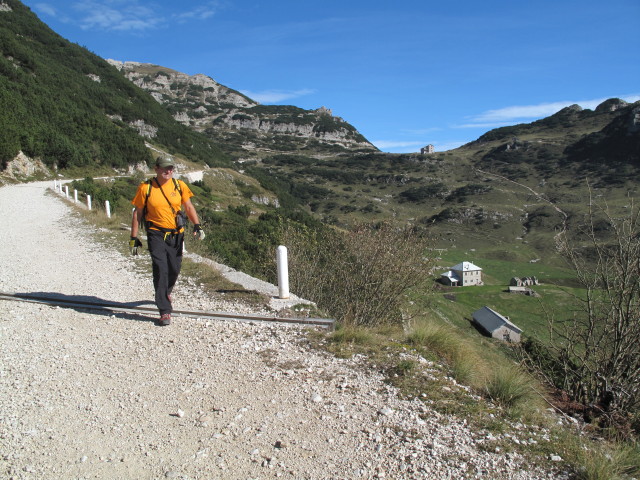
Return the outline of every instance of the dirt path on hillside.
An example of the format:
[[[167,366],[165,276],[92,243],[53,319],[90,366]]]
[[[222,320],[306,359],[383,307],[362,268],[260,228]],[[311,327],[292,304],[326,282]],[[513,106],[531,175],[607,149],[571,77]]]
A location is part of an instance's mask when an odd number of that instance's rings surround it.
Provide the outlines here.
[[[155,327],[151,318],[136,314],[109,314],[0,300],[0,477],[12,479],[237,479],[455,479],[466,478],[511,479],[555,478],[531,467],[517,454],[495,453],[496,437],[486,432],[471,432],[464,420],[431,412],[420,400],[400,400],[378,373],[366,369],[361,358],[340,359],[309,349],[302,328],[281,325],[213,321],[196,318],[176,318],[170,327]],[[91,227],[82,222],[61,199],[46,193],[47,183],[0,187],[0,213],[4,223],[0,253],[0,291],[62,295],[69,298],[152,304],[151,278],[138,272],[147,258],[130,258],[94,241]],[[219,298],[206,298],[188,281],[182,278],[174,293],[179,308],[239,312],[248,307]],[[522,430],[522,441],[536,434]],[[453,383],[445,388],[461,389]]]
[[[548,199],[545,195],[535,191],[530,187],[501,175],[481,170],[482,169],[476,169],[477,172],[486,175],[488,175],[499,178],[507,182],[512,183],[530,192],[537,198],[541,201],[547,203],[559,213],[563,219],[562,224],[562,230],[554,235],[555,240],[566,231],[567,227],[568,214],[558,207],[555,203]]]

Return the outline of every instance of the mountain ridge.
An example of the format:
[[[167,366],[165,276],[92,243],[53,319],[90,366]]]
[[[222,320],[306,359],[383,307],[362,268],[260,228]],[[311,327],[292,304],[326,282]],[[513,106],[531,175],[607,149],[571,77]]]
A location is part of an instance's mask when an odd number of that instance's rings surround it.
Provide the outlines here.
[[[282,151],[320,151],[345,152],[354,150],[377,151],[376,147],[369,142],[351,125],[342,118],[333,116],[332,111],[323,106],[312,111],[289,105],[262,105],[243,94],[219,83],[209,76],[202,74],[190,75],[154,64],[108,59],[109,63],[119,69],[131,82],[150,93],[153,98],[166,107],[177,121],[198,131],[217,141],[231,153],[246,155],[251,152],[271,153]]]

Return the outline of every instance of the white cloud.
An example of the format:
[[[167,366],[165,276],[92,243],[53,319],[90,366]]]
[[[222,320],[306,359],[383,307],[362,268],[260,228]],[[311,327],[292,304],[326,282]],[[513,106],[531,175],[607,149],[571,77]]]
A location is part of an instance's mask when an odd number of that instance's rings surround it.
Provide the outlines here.
[[[434,145],[436,152],[441,152],[451,150],[459,147],[469,142],[467,141],[454,141],[456,142],[438,143],[434,144]]]
[[[511,106],[493,110],[489,110],[478,115],[470,118],[471,122],[466,124],[457,126],[456,128],[495,128],[501,126],[510,125],[517,121],[537,119],[549,116],[568,106],[577,104],[584,108],[593,109],[606,100],[611,97],[587,100],[575,101],[562,101],[533,105]],[[625,95],[617,97],[631,103],[640,100],[640,95]]]
[[[79,12],[79,17],[75,22],[84,30],[94,29],[112,31],[140,32],[154,29],[167,24],[172,19],[180,23],[184,23],[193,20],[206,20],[216,13],[218,1],[211,0],[190,10],[172,14],[167,11],[162,11],[155,5],[145,0],[80,0],[73,4],[74,11]],[[48,3],[40,3],[35,6],[40,12],[53,16],[58,16],[58,12]],[[181,7],[177,3],[176,9]]]
[[[203,20],[211,17],[216,14],[217,8],[217,2],[208,2],[207,4],[203,5],[191,10],[175,15],[175,18],[180,22],[185,22],[194,19],[199,20]]]
[[[267,90],[260,92],[254,92],[247,90],[241,90],[241,93],[260,103],[276,103],[304,96],[315,93],[315,90],[309,89],[300,89],[293,91]]]
[[[452,128],[460,129],[477,128],[488,128],[490,129],[513,125],[513,122],[496,122],[494,123],[470,123],[457,125],[453,125]]]
[[[402,149],[414,147],[419,147],[413,151],[419,151],[419,148],[423,147],[427,144],[424,142],[408,141],[378,140],[370,142],[372,143],[381,150],[394,149]]]
[[[377,140],[370,142],[382,151],[393,153],[416,153],[420,151],[420,148],[427,146],[427,142],[382,140]],[[442,152],[457,148],[468,142],[466,141],[459,141],[457,142],[433,143],[436,152]]]
[[[38,11],[50,16],[55,17],[57,16],[57,12],[55,8],[51,5],[46,3],[39,3],[35,5],[35,9]]]
[[[515,106],[511,106],[493,110],[489,110],[471,119],[474,124],[492,124],[519,119],[530,118],[536,118],[545,117],[553,114],[565,107],[575,103],[573,102],[564,101],[562,102],[546,103],[537,105]]]
[[[83,30],[98,29],[116,31],[142,31],[155,28],[163,23],[163,19],[160,17],[150,8],[139,4],[135,1],[127,2],[123,2],[111,0],[101,1],[90,1],[92,0],[74,4],[76,10],[84,13],[84,17],[80,19],[80,25]]]

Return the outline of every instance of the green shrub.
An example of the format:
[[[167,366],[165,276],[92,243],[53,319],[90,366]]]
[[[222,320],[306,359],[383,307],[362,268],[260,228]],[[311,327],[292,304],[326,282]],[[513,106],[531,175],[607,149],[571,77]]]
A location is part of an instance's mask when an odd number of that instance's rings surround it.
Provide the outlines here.
[[[331,342],[341,344],[354,343],[360,345],[371,345],[374,341],[374,334],[370,329],[359,327],[346,327],[342,326],[332,333],[329,339]]]
[[[347,232],[331,230],[316,231],[287,229],[282,240],[289,250],[290,280],[292,287],[298,294],[316,302],[320,308],[326,311],[340,322],[349,326],[394,324],[399,325],[403,324],[402,306],[408,291],[421,285],[427,288],[431,261],[424,256],[429,241],[411,229],[396,229],[387,224],[360,225]]]
[[[517,408],[531,401],[537,401],[537,395],[534,390],[531,377],[520,369],[514,366],[498,368],[489,379],[486,385],[486,395],[498,404],[508,408]]]
[[[413,328],[406,338],[410,344],[432,352],[446,360],[450,367],[454,378],[459,382],[468,385],[476,386],[484,380],[486,367],[472,347],[463,341],[458,333],[447,326],[430,323],[422,323]]]
[[[449,360],[453,360],[453,354],[457,351],[459,342],[459,337],[449,329],[443,326],[428,324],[424,324],[413,329],[411,333],[407,336],[407,340],[414,345],[426,348]]]
[[[636,444],[618,443],[604,443],[600,444],[592,444],[587,447],[581,444],[573,445],[572,449],[576,457],[572,462],[578,466],[575,478],[579,480],[616,480],[628,478],[636,478],[640,473],[640,446]]]

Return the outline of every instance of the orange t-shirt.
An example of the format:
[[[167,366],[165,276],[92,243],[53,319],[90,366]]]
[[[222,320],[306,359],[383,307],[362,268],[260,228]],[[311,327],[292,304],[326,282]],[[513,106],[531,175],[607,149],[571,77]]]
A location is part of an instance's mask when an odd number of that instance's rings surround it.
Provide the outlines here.
[[[151,189],[148,199],[147,196],[149,185],[147,182],[141,183],[138,188],[132,203],[136,208],[144,208],[146,202],[147,207],[146,216],[146,222],[152,222],[153,226],[168,229],[176,229],[175,216],[169,205],[169,201],[176,214],[181,208],[182,204],[191,198],[193,194],[186,184],[180,180],[176,180],[179,184],[182,194],[175,186],[173,178],[163,185],[161,191],[155,178],[151,180]]]

